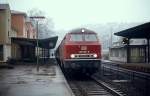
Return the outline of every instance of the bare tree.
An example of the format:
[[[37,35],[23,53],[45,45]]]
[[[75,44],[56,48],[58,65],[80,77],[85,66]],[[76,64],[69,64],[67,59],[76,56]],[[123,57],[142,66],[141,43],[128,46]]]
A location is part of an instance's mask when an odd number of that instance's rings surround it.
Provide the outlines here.
[[[53,18],[48,18],[46,16],[44,20],[41,21],[43,22],[39,22],[38,26],[38,30],[39,34],[38,32],[39,35],[38,35],[40,39],[48,38],[52,36],[54,33],[53,28],[54,30],[54,23],[52,19]],[[28,15],[29,17],[34,16],[45,16],[45,12],[35,8],[33,9],[32,9],[28,11]],[[35,20],[31,20],[34,26],[36,27],[36,21]]]

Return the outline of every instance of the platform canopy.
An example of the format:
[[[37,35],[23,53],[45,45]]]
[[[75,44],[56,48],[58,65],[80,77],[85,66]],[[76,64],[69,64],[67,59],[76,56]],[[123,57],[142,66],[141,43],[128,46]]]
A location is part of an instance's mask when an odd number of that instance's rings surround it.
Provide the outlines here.
[[[149,39],[150,37],[150,22],[147,23],[145,23],[134,27],[118,32],[113,34],[115,35],[124,37],[129,38],[145,38]]]
[[[54,36],[56,37],[52,37],[44,39],[38,39],[38,43],[39,47],[49,49],[53,49],[56,45],[57,39],[58,41],[58,36]],[[37,44],[37,39],[22,38],[17,37],[12,37],[11,39],[13,43],[20,44],[18,45],[31,46],[36,46]]]

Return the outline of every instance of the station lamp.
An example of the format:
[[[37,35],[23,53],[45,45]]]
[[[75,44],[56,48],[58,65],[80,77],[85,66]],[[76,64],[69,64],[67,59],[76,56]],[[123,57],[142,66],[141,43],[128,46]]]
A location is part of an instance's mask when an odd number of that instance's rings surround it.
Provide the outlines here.
[[[129,43],[129,39],[127,38],[123,38],[122,41],[123,44],[128,44]]]

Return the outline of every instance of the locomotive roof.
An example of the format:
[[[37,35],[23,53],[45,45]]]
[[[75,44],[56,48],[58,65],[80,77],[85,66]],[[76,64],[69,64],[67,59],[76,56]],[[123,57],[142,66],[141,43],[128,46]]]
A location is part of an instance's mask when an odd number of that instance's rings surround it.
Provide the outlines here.
[[[79,29],[74,29],[69,32],[70,33],[96,33],[94,31],[84,28],[77,28]]]

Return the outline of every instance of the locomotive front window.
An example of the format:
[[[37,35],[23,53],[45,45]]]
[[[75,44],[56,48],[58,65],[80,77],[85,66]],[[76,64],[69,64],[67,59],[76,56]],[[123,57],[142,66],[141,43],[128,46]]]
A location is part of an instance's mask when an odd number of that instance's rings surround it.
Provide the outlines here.
[[[97,41],[97,38],[95,34],[85,34],[85,41]]]
[[[82,34],[71,34],[70,37],[71,35],[70,40],[71,41],[83,41],[82,36],[83,38]]]

